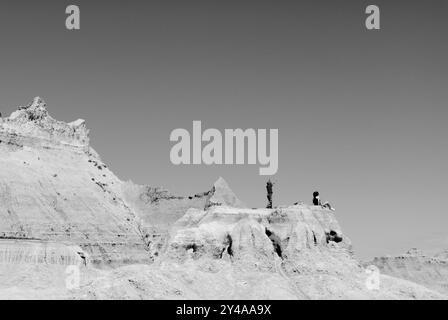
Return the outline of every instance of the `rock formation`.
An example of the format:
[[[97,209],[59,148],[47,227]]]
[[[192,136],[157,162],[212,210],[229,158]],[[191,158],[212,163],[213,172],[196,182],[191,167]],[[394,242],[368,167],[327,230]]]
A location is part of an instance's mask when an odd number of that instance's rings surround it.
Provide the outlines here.
[[[121,181],[109,170],[89,144],[88,133],[84,121],[80,120],[68,124],[54,120],[48,113],[44,102],[38,97],[27,107],[20,107],[9,118],[3,119],[0,128],[0,239],[15,240],[25,240],[43,244],[53,242],[75,244],[81,247],[91,263],[106,263],[131,261],[142,262],[148,259],[147,255],[139,249],[143,245],[135,229],[134,221],[135,215],[121,198]],[[7,247],[10,252],[12,244],[8,242]],[[35,250],[37,255],[42,250]],[[4,248],[3,241],[0,247]]]
[[[239,208],[246,208],[246,205],[242,203],[230,188],[226,181],[221,177],[214,183],[211,191],[209,192],[205,208],[208,208],[214,206],[227,206]]]
[[[35,97],[32,102],[26,106],[19,106],[17,111],[13,112],[10,116],[2,121],[1,131],[1,135],[4,140],[3,142],[14,146],[16,142],[21,146],[52,148],[57,148],[63,146],[68,146],[77,147],[81,149],[87,150],[89,146],[88,131],[85,125],[85,121],[81,119],[68,124],[54,119],[50,116],[46,108],[46,104],[40,97]]]
[[[360,263],[353,258],[350,241],[342,232],[332,212],[315,206],[300,205],[273,209],[251,209],[217,206],[206,209],[191,209],[170,228],[166,243],[159,256],[152,265],[134,265],[118,268],[94,280],[92,284],[81,289],[77,296],[86,299],[115,299],[119,298],[146,299],[366,299],[447,299],[444,295],[412,282],[384,275],[379,275],[380,289],[369,289],[366,283],[368,275]],[[333,231],[341,241],[335,242],[327,237]]]
[[[442,293],[448,295],[448,258],[447,251],[441,252],[433,256],[426,255],[421,251],[414,248],[404,254],[396,256],[392,256],[378,257],[369,263],[377,266],[382,273],[395,277],[409,280]]]
[[[175,195],[165,189],[120,181],[90,146],[87,127],[82,119],[68,124],[50,117],[43,99],[35,98],[31,104],[20,108],[0,123],[0,298],[103,299],[192,299],[380,299],[447,299],[446,292],[433,290],[413,282],[385,275],[380,276],[380,290],[371,290],[366,286],[367,274],[363,266],[353,257],[350,240],[343,232],[332,212],[319,207],[300,204],[269,209],[248,209],[236,196],[222,177],[208,191],[186,196]],[[74,267],[80,274],[79,286],[71,287],[67,285],[71,269],[66,267]],[[428,283],[409,277],[416,282]]]

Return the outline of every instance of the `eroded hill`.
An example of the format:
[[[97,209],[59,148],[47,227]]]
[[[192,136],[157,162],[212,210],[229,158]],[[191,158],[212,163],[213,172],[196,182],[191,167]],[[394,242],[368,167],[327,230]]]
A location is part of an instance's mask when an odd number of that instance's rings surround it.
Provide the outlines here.
[[[379,290],[373,290],[366,285],[368,275],[362,265],[353,257],[350,240],[343,232],[332,211],[303,204],[267,209],[247,209],[221,177],[208,191],[185,196],[175,195],[164,189],[120,181],[90,146],[87,127],[82,119],[68,124],[55,120],[48,113],[45,102],[36,97],[29,105],[22,107],[0,123],[0,298],[105,299],[293,299],[443,299],[447,296],[416,283],[381,274]],[[70,285],[73,276],[80,276],[78,285]]]

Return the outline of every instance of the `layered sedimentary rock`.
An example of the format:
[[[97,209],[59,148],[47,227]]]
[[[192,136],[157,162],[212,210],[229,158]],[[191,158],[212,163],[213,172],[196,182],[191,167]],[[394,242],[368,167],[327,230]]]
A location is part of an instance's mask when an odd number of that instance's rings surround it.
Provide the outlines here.
[[[223,178],[218,179],[209,191],[186,196],[178,196],[162,188],[124,183],[118,179],[90,146],[88,132],[84,120],[67,123],[57,121],[50,116],[42,99],[36,97],[31,104],[22,107],[0,122],[0,298],[111,299],[156,299],[163,298],[186,299],[374,299],[381,298],[404,299],[444,299],[445,295],[412,282],[384,275],[380,276],[380,288],[373,289],[366,285],[369,275],[352,254],[350,241],[341,229],[333,212],[320,207],[300,204],[269,209],[248,209],[235,195]],[[70,286],[70,276],[80,275],[79,286]],[[112,268],[97,268],[106,265]]]
[[[300,206],[282,207],[274,209],[250,209],[221,206],[212,207],[207,210],[190,209],[183,217],[176,222],[170,232],[170,240],[167,255],[182,260],[188,253],[188,249],[191,249],[191,254],[195,257],[221,258],[227,255],[234,263],[241,260],[244,264],[253,259],[254,263],[264,261],[264,267],[272,267],[277,257],[285,261],[294,260],[310,252],[318,256],[330,252],[337,247],[337,251],[349,261],[355,261],[350,258],[351,252],[351,242],[344,234],[331,211],[323,210],[319,207],[302,205]],[[330,238],[330,234],[338,235],[338,242]]]
[[[45,264],[65,266],[86,266],[88,262],[88,257],[80,247],[72,244],[68,244],[43,241],[21,240],[6,240],[4,239],[0,241],[0,264],[14,264],[18,265],[27,264]]]
[[[163,188],[137,185],[131,182],[124,183],[122,186],[122,192],[124,200],[135,213],[140,222],[140,233],[144,235],[145,243],[151,261],[154,261],[157,257],[161,255],[167,244],[169,233],[174,224],[186,214],[189,209],[203,210],[217,206],[232,206],[245,208],[244,204],[240,201],[230,188],[224,179],[221,176],[213,185],[209,191],[197,193],[189,196],[182,196],[176,195]]]
[[[69,124],[54,120],[47,112],[45,103],[37,97],[29,106],[21,107],[8,118],[3,119],[0,126],[0,248],[5,240],[29,240],[35,242],[69,242],[80,246],[90,258],[92,263],[102,263],[136,261],[144,261],[148,259],[134,222],[135,216],[121,198],[121,182],[107,167],[89,145],[88,132],[82,119]]]
[[[426,255],[423,252],[416,249],[412,249],[403,255],[393,256],[378,257],[369,263],[377,266],[382,273],[395,277],[409,280],[448,295],[448,258],[447,251],[442,252],[433,256]]]
[[[23,239],[42,243],[60,241],[68,241],[81,247],[92,263],[118,264],[140,262],[152,262],[159,253],[166,240],[168,228],[191,208],[203,209],[215,205],[230,205],[241,204],[222,178],[217,181],[211,190],[189,196],[177,196],[161,188],[135,185],[131,182],[124,183],[116,177],[89,144],[88,130],[84,120],[79,120],[69,123],[58,121],[51,117],[43,100],[37,97],[30,104],[20,107],[7,118],[0,120],[0,240]]]
[[[51,148],[53,149],[64,146],[74,149],[78,148],[82,150],[87,151],[89,147],[89,141],[88,132],[84,120],[80,119],[70,123],[61,122],[54,119],[48,113],[45,102],[37,96],[28,106],[19,106],[17,111],[14,112],[7,118],[0,120],[0,135],[3,143],[10,145],[12,148],[26,146],[30,147]]]
[[[123,267],[113,270],[81,290],[79,294],[82,298],[97,299],[136,298],[141,299],[347,299],[444,299],[446,296],[411,282],[379,274],[379,288],[371,288],[367,285],[369,274],[352,256],[350,240],[342,232],[332,212],[313,206],[299,205],[274,209],[248,209],[223,206],[216,206],[205,209],[191,209],[170,228],[166,243],[158,259],[151,265],[136,265]]]
[[[124,183],[122,187],[122,191],[124,199],[143,221],[144,223],[162,231],[166,231],[170,227],[187,212],[188,209],[193,208],[202,210],[214,206],[230,206],[244,208],[245,206],[237,197],[230,188],[224,179],[221,176],[213,185],[211,190],[188,196],[184,196],[176,195],[165,189],[156,187],[137,185],[131,182]]]

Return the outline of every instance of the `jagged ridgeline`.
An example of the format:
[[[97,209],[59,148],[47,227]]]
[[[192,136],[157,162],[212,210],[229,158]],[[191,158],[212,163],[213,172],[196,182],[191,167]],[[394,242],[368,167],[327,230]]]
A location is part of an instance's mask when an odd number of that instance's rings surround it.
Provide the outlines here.
[[[226,199],[219,199],[214,189],[226,188],[224,180],[220,180],[212,190],[185,197],[172,195],[164,189],[136,185],[131,182],[124,183],[116,177],[89,144],[89,132],[83,119],[68,123],[55,120],[50,116],[45,102],[37,96],[29,105],[19,107],[8,117],[0,120],[0,245],[6,249],[0,251],[0,259],[8,261],[26,260],[41,261],[40,255],[44,256],[52,246],[52,253],[60,263],[69,263],[80,258],[80,250],[91,264],[116,264],[152,261],[157,251],[153,252],[149,248],[162,248],[167,234],[167,227],[176,221],[190,208],[202,208],[225,201],[241,206],[235,195],[229,198],[230,192],[225,194]],[[21,245],[14,251],[15,244],[24,243],[18,240],[31,242],[33,247]],[[67,247],[62,248],[60,243],[66,243]]]
[[[84,256],[92,263],[103,263],[124,262],[131,259],[135,261],[145,261],[147,257],[142,249],[143,245],[135,231],[134,221],[135,216],[121,198],[121,182],[107,167],[89,144],[88,130],[83,119],[68,123],[55,120],[48,113],[45,102],[39,98],[35,98],[31,104],[21,107],[0,123],[0,237],[0,259],[8,260],[33,259],[40,262],[40,257],[32,257],[28,255],[45,255],[51,247],[52,255],[71,256],[75,257]],[[22,250],[22,239],[34,244],[32,250]],[[79,246],[84,253],[79,253],[79,249],[70,249],[72,245]],[[66,249],[61,248],[61,244],[68,244]],[[65,262],[72,260],[66,257]]]
[[[21,107],[0,122],[0,298],[14,296],[36,298],[119,298],[262,299],[409,298],[444,298],[441,294],[414,283],[387,276],[381,276],[381,290],[374,291],[367,289],[365,268],[353,257],[350,239],[342,232],[333,212],[320,207],[301,204],[270,209],[249,209],[234,194],[224,179],[219,178],[209,190],[185,196],[174,195],[165,189],[120,181],[91,147],[85,121],[79,120],[69,123],[58,121],[50,117],[44,100],[36,98],[28,105]],[[65,285],[65,266],[82,266],[82,287],[70,292]]]

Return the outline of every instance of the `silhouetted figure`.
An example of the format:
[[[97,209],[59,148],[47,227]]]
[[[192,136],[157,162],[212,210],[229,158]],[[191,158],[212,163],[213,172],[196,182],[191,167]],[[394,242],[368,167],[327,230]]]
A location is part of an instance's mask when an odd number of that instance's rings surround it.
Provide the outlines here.
[[[321,206],[323,208],[328,208],[330,210],[335,211],[335,210],[331,205],[329,202],[324,202],[323,204],[320,198],[320,195],[318,191],[315,191],[313,194],[313,205],[317,206]]]
[[[320,198],[318,190],[317,192],[316,190],[313,194],[313,205],[317,206],[320,205]]]
[[[270,179],[269,179],[266,185],[267,192],[267,196],[268,202],[267,208],[272,209],[273,205],[272,199],[273,191],[273,185],[274,185]]]

